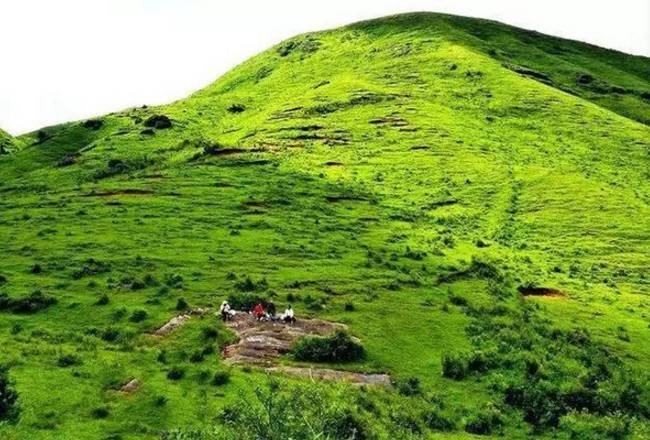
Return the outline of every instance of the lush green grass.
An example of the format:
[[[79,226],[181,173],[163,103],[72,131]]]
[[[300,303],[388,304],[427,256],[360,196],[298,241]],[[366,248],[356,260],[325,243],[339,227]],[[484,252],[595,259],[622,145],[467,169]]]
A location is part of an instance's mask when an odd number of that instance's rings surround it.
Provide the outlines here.
[[[632,371],[648,370],[650,361],[647,272],[650,267],[650,147],[649,60],[488,22],[431,14],[417,14],[387,18],[291,39],[249,60],[191,97],[163,107],[132,109],[100,117],[101,126],[74,122],[20,137],[26,147],[0,158],[0,273],[5,279],[0,290],[15,299],[38,289],[59,302],[31,315],[0,311],[1,362],[7,365],[20,397],[20,420],[0,427],[2,438],[157,438],[165,429],[210,424],[220,409],[265,381],[263,373],[233,368],[229,384],[215,387],[205,378],[222,369],[217,349],[230,337],[214,318],[195,319],[165,340],[146,334],[176,314],[179,297],[194,307],[216,305],[237,287],[230,274],[265,281],[279,308],[291,301],[300,317],[311,315],[343,322],[363,341],[366,360],[338,367],[391,373],[397,379],[417,377],[425,394],[441,396],[457,429],[446,433],[423,428],[422,436],[466,437],[462,429],[489,405],[497,405],[504,418],[499,430],[509,437],[552,436],[547,426],[533,431],[518,408],[506,404],[497,383],[516,376],[524,357],[544,353],[546,325],[569,332],[584,326],[598,347],[608,348]],[[467,329],[493,322],[489,307],[499,304],[509,310],[502,318],[505,328],[529,329],[519,314],[534,313],[535,337],[530,350],[514,343],[510,370],[498,362],[491,370],[456,381],[442,376],[444,354],[486,349],[486,343]],[[405,410],[431,404],[431,400],[389,392],[376,396],[378,407]],[[506,298],[494,297],[494,279],[470,271],[472,258],[490,262],[508,281],[498,280]],[[519,286],[550,287],[566,292],[567,298],[519,298]],[[172,119],[173,127],[143,134],[145,119],[160,113]],[[632,435],[641,439],[649,430],[638,411],[629,410]],[[545,362],[555,369],[576,348],[561,345]],[[142,388],[128,397],[114,390],[134,376],[143,382]],[[557,436],[569,436],[573,415],[564,418]],[[192,354],[209,346],[217,351],[191,363]],[[73,354],[80,363],[61,368],[60,357]],[[217,340],[202,338],[205,326],[218,328]],[[166,377],[174,366],[185,371],[180,381]],[[128,318],[137,310],[146,310],[146,319],[136,323]],[[504,333],[488,329],[497,346]],[[385,408],[377,423],[391,424]],[[105,294],[109,304],[95,304]]]
[[[17,144],[15,139],[10,135],[4,131],[0,129],[0,154],[7,154],[11,152],[17,148]]]

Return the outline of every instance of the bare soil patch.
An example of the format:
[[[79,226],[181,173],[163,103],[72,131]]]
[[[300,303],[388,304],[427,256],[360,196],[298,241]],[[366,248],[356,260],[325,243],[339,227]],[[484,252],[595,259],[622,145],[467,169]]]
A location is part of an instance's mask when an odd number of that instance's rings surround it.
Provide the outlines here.
[[[554,288],[542,287],[533,287],[528,286],[524,287],[519,287],[518,290],[523,296],[528,297],[540,297],[561,298],[565,298],[568,296],[566,294],[558,289]]]
[[[126,189],[109,191],[101,192],[92,192],[83,195],[86,197],[107,197],[121,195],[150,195],[154,193],[154,192],[150,190],[138,189],[132,189],[128,188]]]

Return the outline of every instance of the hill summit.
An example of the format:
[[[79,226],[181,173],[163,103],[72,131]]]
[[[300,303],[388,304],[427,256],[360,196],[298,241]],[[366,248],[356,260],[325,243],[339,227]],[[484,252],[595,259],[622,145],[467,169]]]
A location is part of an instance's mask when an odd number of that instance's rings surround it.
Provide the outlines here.
[[[461,439],[467,435],[621,437],[647,434],[650,396],[644,373],[650,365],[648,301],[650,254],[650,60],[479,19],[422,13],[388,17],[289,39],[248,60],[190,97],[164,106],[135,108],[46,128],[17,138],[24,147],[0,158],[0,256],[0,335],[13,387],[20,397],[20,417],[0,430],[17,438],[96,437],[158,438],[162,432],[208,439],[211,424],[226,438],[255,438],[263,434],[232,429],[262,425],[268,438],[308,438],[308,427],[324,438],[423,438],[438,434]],[[290,379],[279,384],[257,368],[227,368],[219,352],[235,337],[210,314],[226,298],[241,311],[258,302],[295,307],[297,319],[315,318],[343,324],[352,336],[299,343],[317,352],[342,341],[364,354],[345,363],[318,352],[327,369],[391,375],[393,387],[369,390]],[[272,399],[283,427],[258,419]],[[167,322],[182,323],[163,338],[154,335]],[[305,367],[289,350],[280,362]],[[121,391],[136,378],[136,391]]]

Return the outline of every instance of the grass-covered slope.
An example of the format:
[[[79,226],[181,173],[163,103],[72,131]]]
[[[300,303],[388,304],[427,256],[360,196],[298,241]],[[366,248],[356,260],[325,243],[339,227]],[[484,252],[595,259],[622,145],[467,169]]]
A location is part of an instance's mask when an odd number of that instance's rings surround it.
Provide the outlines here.
[[[16,141],[11,135],[4,131],[0,129],[0,154],[8,154],[16,148]]]
[[[0,434],[9,438],[154,438],[174,427],[207,426],[227,406],[265,380],[262,372],[234,369],[227,384],[214,387],[209,377],[224,369],[216,348],[231,336],[212,318],[194,319],[164,340],[146,334],[177,314],[181,298],[194,307],[217,306],[224,297],[250,290],[281,305],[293,302],[299,317],[311,315],[346,323],[365,346],[366,360],[338,368],[389,372],[399,383],[393,392],[343,390],[351,410],[339,427],[335,407],[323,412],[308,407],[319,399],[306,399],[304,414],[321,414],[326,434],[345,439],[351,425],[368,438],[449,437],[504,433],[508,437],[583,435],[587,438],[631,435],[641,438],[648,432],[648,384],[640,373],[650,366],[647,272],[650,267],[650,109],[647,99],[650,60],[532,33],[491,22],[430,14],[415,14],[382,19],[291,39],[255,57],[188,98],[163,107],[132,109],[92,120],[50,127],[21,138],[25,148],[0,159],[0,286],[2,361],[19,396],[20,417],[0,427]],[[128,395],[117,390],[135,376],[143,385]],[[228,410],[220,422],[250,422]],[[338,393],[328,387],[306,392]]]

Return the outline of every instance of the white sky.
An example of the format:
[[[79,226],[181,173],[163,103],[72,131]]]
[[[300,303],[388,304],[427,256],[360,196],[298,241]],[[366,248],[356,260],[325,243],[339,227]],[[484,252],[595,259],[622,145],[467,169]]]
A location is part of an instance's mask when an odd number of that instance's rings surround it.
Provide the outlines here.
[[[288,0],[0,0],[0,127],[14,134],[30,131],[46,125],[98,115],[136,105],[165,103],[181,98],[211,82],[238,63],[280,41],[298,33],[334,27],[365,19],[401,12],[432,11],[494,19],[528,29],[579,40],[632,53],[650,56],[650,0],[324,0],[320,1]]]

